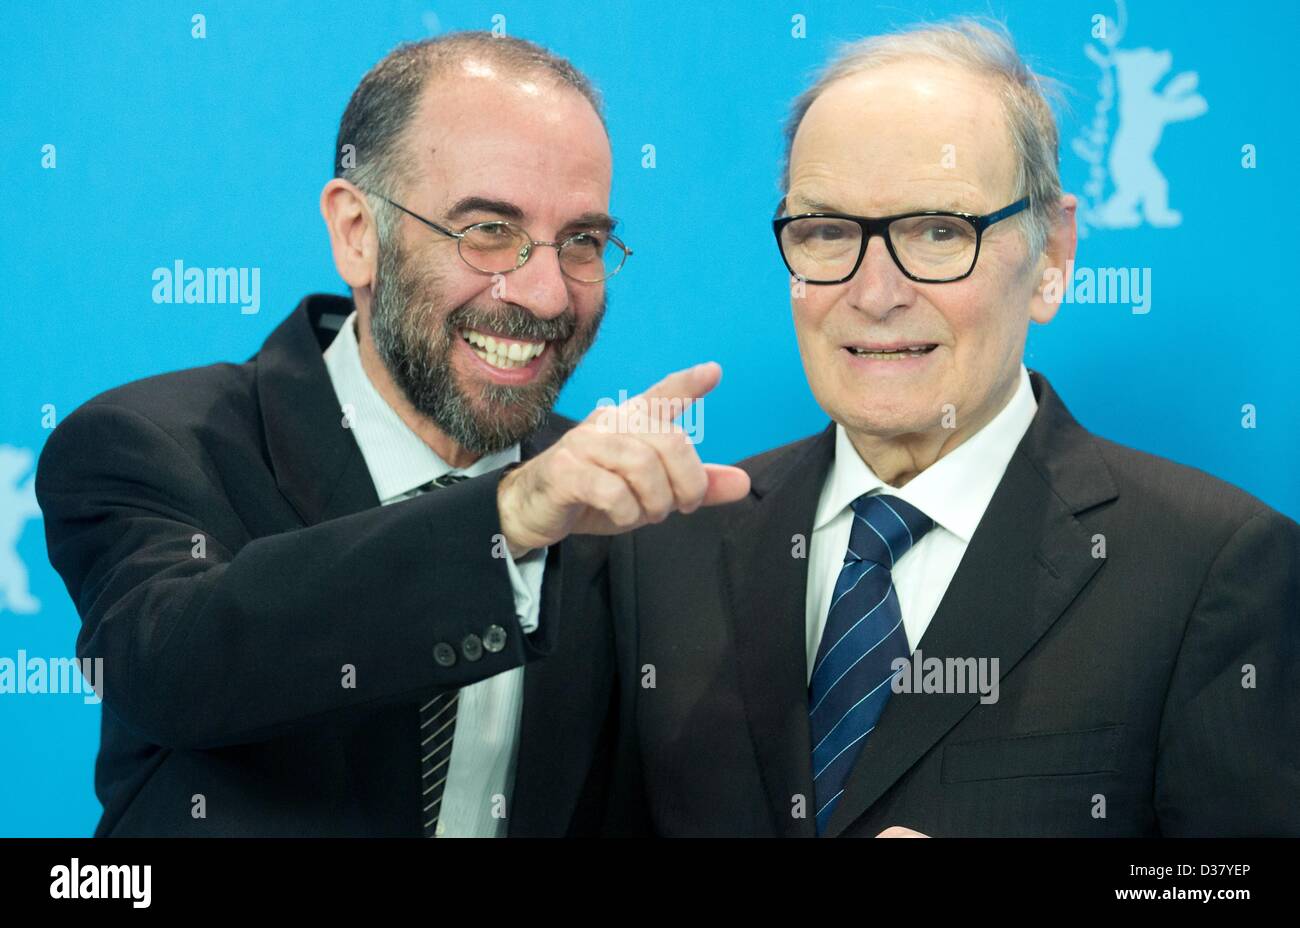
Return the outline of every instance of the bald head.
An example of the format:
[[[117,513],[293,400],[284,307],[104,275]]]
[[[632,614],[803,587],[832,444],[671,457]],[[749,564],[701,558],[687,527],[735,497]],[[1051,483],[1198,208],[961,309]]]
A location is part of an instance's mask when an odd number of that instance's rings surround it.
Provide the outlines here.
[[[527,40],[483,32],[462,32],[398,46],[368,72],[353,94],[341,120],[334,153],[334,176],[348,179],[362,189],[391,196],[417,169],[417,156],[404,141],[412,121],[419,114],[437,113],[436,98],[442,91],[454,95],[464,82],[512,84],[521,92],[566,89],[583,97],[603,131],[604,125],[600,96],[588,79],[567,60]]]

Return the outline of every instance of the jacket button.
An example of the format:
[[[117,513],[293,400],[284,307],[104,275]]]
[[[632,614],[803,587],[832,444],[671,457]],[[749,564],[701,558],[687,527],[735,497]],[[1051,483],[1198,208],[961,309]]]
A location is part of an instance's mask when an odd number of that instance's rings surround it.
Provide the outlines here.
[[[449,644],[445,642],[440,642],[433,648],[433,656],[438,665],[445,667],[451,667],[456,663],[457,657],[454,648]]]
[[[486,650],[492,653],[500,652],[506,644],[507,636],[505,629],[498,625],[493,624],[487,628],[483,637],[483,645]]]
[[[483,654],[483,641],[476,635],[472,633],[465,636],[461,644],[462,653],[467,660],[473,662],[479,660]]]

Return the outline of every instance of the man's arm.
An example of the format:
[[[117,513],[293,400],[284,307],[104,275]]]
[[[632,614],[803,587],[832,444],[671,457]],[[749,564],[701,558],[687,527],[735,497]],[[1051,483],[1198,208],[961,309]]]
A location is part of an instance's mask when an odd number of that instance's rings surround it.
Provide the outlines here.
[[[465,686],[540,656],[555,634],[550,616],[537,636],[522,635],[499,536],[496,475],[469,481],[405,502],[250,541],[220,482],[155,423],[128,408],[97,402],[77,410],[54,431],[42,453],[37,480],[51,562],[62,576],[84,622],[76,647],[80,658],[101,658],[105,708],[153,743],[179,748],[204,748],[266,739],[289,727],[334,712],[415,698],[433,689]],[[460,646],[470,633],[482,638],[492,625],[505,630],[505,647],[469,661]],[[434,658],[437,644],[445,662],[449,648],[455,662],[446,667]],[[354,668],[355,686],[344,686],[346,667]]]
[[[1300,836],[1300,766],[1297,736],[1300,718],[1300,525],[1270,509],[1260,509],[1241,525],[1217,555],[1187,624],[1168,692],[1159,739],[1154,801],[1162,834],[1174,836],[1283,835]]]

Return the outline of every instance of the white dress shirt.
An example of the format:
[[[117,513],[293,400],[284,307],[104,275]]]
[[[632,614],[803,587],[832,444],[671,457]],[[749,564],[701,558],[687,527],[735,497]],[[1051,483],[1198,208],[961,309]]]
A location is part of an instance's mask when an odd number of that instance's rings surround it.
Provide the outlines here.
[[[1018,387],[1010,400],[986,425],[899,489],[882,482],[856,452],[843,426],[837,424],[835,455],[819,500],[809,552],[809,576],[806,594],[806,649],[809,680],[830,607],[832,595],[848,545],[852,524],[851,502],[862,494],[875,491],[899,497],[933,519],[936,525],[904,556],[891,571],[910,651],[914,651],[932,619],[1015,450],[1030,424],[1037,409],[1027,371],[1022,363]]]
[[[437,832],[440,837],[504,837],[508,818],[494,817],[496,795],[504,797],[507,814],[514,781],[522,709],[524,668],[520,666],[460,689],[453,742]],[[454,470],[405,424],[374,387],[362,367],[356,334],[354,309],[323,356],[342,411],[347,417],[382,505],[407,499],[416,487]],[[516,561],[507,553],[505,561],[522,630],[528,634],[538,627],[546,549],[539,549]],[[520,447],[516,446],[484,457],[458,472],[472,478],[520,460]],[[420,797],[413,795],[410,800],[415,811]],[[411,738],[418,741],[419,733],[412,729]]]

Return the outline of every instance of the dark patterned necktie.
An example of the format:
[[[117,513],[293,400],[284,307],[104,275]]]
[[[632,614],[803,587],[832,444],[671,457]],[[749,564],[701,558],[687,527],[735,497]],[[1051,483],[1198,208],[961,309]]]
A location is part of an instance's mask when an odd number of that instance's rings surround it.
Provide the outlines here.
[[[421,800],[421,819],[425,838],[436,837],[453,743],[459,690],[435,694],[420,708]],[[449,486],[469,478],[464,475],[449,473],[417,487],[412,496]]]
[[[848,548],[836,585],[809,686],[810,724],[812,738],[817,834],[822,834],[844,790],[848,775],[891,695],[894,659],[911,656],[891,572],[895,564],[935,523],[904,500],[885,495],[863,495],[852,502],[853,521]]]

